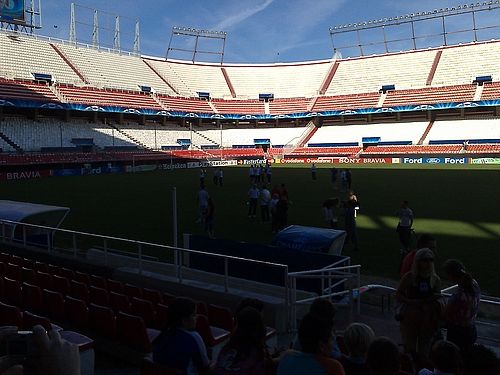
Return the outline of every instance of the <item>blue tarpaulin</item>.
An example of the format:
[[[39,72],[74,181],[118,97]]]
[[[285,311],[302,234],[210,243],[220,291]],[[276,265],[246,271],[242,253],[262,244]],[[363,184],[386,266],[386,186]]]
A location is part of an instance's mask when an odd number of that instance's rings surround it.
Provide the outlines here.
[[[277,246],[301,251],[305,251],[327,253],[335,255],[341,255],[346,235],[345,231],[325,228],[300,226],[298,225],[292,225],[277,233],[272,243]]]

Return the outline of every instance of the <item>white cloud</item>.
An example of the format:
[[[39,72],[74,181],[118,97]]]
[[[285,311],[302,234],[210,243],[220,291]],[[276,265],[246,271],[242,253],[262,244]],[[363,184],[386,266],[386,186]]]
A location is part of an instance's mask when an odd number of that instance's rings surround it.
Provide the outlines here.
[[[248,8],[244,9],[240,12],[226,18],[213,27],[213,29],[220,30],[226,30],[240,23],[258,13],[266,9],[270,5],[275,1],[273,0],[265,0],[262,4]]]

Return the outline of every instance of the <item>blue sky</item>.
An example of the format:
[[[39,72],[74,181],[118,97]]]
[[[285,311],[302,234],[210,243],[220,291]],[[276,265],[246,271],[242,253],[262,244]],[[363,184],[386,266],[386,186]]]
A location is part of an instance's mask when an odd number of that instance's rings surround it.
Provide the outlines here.
[[[122,48],[131,49],[133,37],[133,20],[139,19],[141,23],[141,53],[165,57],[172,26],[181,26],[224,31],[228,33],[225,60],[229,62],[285,62],[332,58],[332,45],[328,27],[353,22],[364,21],[458,5],[461,0],[421,0],[417,1],[401,0],[207,0],[118,0],[92,1],[80,0],[78,4],[92,8],[98,8],[110,14],[102,14],[100,19],[102,44],[109,44],[112,39],[113,13],[122,16]],[[69,34],[69,17],[71,0],[42,0],[44,28],[37,33],[67,39]],[[77,38],[84,43],[91,39],[91,27],[85,24],[92,21],[90,9],[77,7]],[[429,22],[421,25],[417,31],[420,35],[438,29],[437,22]],[[448,25],[457,30],[470,23],[469,19],[458,17]],[[421,39],[422,45],[439,45],[443,39],[437,36]],[[365,42],[380,40],[384,36],[371,32],[362,36]],[[176,39],[175,47],[185,48],[191,45],[189,40]],[[396,38],[409,31],[402,29],[389,31],[390,36]],[[355,34],[338,41],[342,45],[352,44]],[[458,34],[453,41],[459,42],[470,39],[470,35]],[[405,43],[393,43],[392,50],[408,49]],[[354,55],[358,51],[346,48],[342,49],[343,56]],[[219,46],[205,42],[202,47],[208,49]],[[174,57],[190,59],[188,54],[178,53]],[[493,15],[485,14],[483,22],[490,22]],[[366,49],[365,54],[377,52],[376,47]],[[199,60],[208,60],[210,56],[204,55]],[[498,36],[500,29],[493,31]]]

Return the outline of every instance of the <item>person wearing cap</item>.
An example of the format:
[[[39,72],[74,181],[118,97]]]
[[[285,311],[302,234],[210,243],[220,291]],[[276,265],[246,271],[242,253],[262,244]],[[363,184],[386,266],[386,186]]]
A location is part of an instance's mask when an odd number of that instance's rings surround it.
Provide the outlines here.
[[[441,285],[441,280],[435,271],[434,262],[434,253],[429,248],[424,248],[417,251],[412,267],[411,271],[404,275],[401,280],[396,293],[396,299],[400,306],[399,318],[400,322],[400,330],[405,350],[409,354],[413,355],[415,359],[429,356],[432,339],[438,332],[443,308],[442,304]]]

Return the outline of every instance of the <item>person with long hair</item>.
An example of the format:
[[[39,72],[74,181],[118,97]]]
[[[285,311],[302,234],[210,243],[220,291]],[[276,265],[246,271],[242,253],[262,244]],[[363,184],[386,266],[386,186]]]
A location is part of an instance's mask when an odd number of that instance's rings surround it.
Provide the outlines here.
[[[272,361],[267,351],[265,343],[266,330],[261,313],[257,309],[250,307],[246,307],[237,313],[236,318],[236,328],[231,336],[229,343],[224,347],[219,355],[215,369],[215,375],[239,374],[244,375],[255,375],[266,374],[267,370],[272,367]]]
[[[209,373],[209,362],[206,347],[200,335],[195,331],[196,323],[196,304],[192,300],[185,298],[176,298],[169,307],[168,314],[168,324],[160,334],[153,342],[153,361],[168,368],[180,370],[187,375],[200,375]]]
[[[448,300],[445,309],[445,319],[447,331],[447,340],[453,342],[463,351],[467,351],[476,342],[477,336],[477,332],[475,323],[479,307],[481,291],[478,284],[466,270],[463,264],[459,261],[455,259],[450,259],[445,262],[444,267],[445,273],[447,277],[452,283],[457,284],[457,289]]]
[[[442,313],[442,308],[441,281],[435,271],[434,264],[434,253],[429,249],[425,248],[420,250],[416,253],[411,272],[409,272],[402,277],[396,293],[396,299],[401,307],[398,318],[400,321],[400,330],[406,352],[411,355],[416,359],[424,358],[428,357],[430,351],[432,340],[436,335],[438,331]]]

